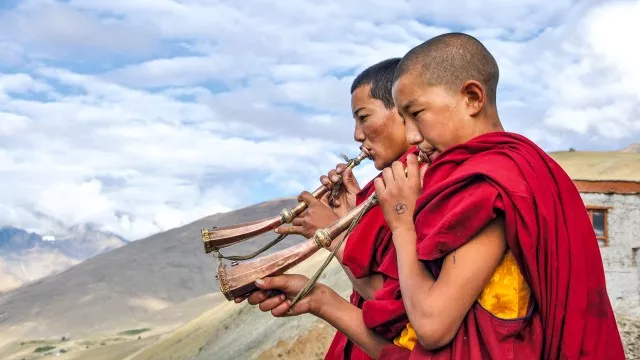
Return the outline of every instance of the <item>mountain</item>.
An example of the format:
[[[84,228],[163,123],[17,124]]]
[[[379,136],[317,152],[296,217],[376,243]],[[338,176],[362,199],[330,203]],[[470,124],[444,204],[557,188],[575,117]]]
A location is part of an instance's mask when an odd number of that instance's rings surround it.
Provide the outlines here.
[[[13,227],[0,227],[0,259],[3,265],[0,269],[0,292],[11,290],[23,285],[53,274],[59,273],[66,269],[98,254],[115,249],[128,243],[128,241],[114,234],[100,231],[88,225],[65,229],[54,236],[42,236],[36,233]]]
[[[166,316],[172,317],[172,308],[189,301],[208,296],[219,289],[215,276],[217,263],[213,257],[204,253],[200,232],[200,228],[236,224],[279,214],[281,209],[295,205],[295,199],[282,199],[259,204],[232,212],[210,216],[178,228],[127,244],[111,251],[97,255],[56,275],[44,278],[0,296],[0,322],[0,333],[11,334],[12,338],[36,338],[67,335],[75,336],[100,331],[106,331],[137,326],[164,310]],[[236,253],[245,254],[255,249],[274,237],[272,232],[228,249],[227,254]],[[212,304],[207,300],[181,308],[193,316],[197,316]],[[299,243],[303,239],[298,236],[291,236],[265,254]],[[176,320],[182,322],[184,316]]]
[[[0,230],[0,253],[10,253],[24,250],[35,247],[44,243],[41,236],[37,234],[28,232],[19,228],[11,227],[2,227]]]

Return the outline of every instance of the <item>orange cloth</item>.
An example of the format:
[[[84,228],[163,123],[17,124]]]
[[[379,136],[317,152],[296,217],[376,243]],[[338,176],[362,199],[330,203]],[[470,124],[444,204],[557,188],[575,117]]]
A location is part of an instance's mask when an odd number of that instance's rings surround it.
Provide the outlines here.
[[[501,319],[514,319],[526,316],[530,299],[531,292],[517,264],[516,260],[510,250],[505,255],[501,263],[496,269],[489,282],[482,292],[477,300],[481,306],[493,315]],[[410,322],[398,337],[394,338],[394,344],[412,351],[417,341],[417,336]]]

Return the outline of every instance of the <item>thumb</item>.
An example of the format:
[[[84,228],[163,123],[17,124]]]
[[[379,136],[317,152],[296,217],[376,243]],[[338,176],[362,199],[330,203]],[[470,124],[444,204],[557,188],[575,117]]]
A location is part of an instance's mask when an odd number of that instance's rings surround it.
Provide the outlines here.
[[[353,173],[351,168],[347,168],[344,172],[343,177],[343,183],[347,191],[354,194],[360,192],[360,187]]]
[[[279,275],[281,276],[265,277],[266,278],[256,280],[255,283],[258,288],[264,290],[275,289],[282,290],[286,290],[290,286],[290,282],[286,276]]]

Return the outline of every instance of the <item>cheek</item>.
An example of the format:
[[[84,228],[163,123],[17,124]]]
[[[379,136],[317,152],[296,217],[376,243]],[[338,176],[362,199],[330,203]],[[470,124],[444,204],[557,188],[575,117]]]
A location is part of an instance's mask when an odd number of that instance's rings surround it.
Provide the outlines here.
[[[370,121],[363,126],[363,132],[368,140],[373,144],[376,145],[380,143],[380,141],[384,139],[385,127],[383,122],[375,121]]]

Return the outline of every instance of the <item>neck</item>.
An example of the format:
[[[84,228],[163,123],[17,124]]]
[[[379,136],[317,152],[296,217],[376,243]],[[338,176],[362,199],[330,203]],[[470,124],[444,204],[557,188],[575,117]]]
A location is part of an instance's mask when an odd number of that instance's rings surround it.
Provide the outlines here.
[[[460,136],[454,144],[450,144],[446,148],[467,142],[474,138],[484,134],[495,132],[501,132],[505,131],[497,114],[495,111],[491,111],[469,120],[465,126],[466,131],[461,132]]]

